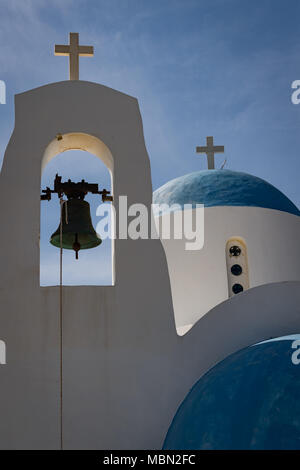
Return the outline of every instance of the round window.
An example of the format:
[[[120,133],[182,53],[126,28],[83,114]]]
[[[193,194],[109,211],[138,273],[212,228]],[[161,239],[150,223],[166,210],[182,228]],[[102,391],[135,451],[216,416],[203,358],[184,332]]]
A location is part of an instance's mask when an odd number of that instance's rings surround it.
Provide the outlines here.
[[[244,290],[242,285],[237,283],[233,285],[232,290],[234,294],[237,294],[243,292],[243,290]]]
[[[237,276],[241,275],[243,270],[242,271],[242,267],[238,264],[234,264],[231,268],[231,273],[236,276]]]
[[[241,253],[241,248],[239,246],[235,245],[233,246],[231,246],[229,250],[231,256],[239,256]]]

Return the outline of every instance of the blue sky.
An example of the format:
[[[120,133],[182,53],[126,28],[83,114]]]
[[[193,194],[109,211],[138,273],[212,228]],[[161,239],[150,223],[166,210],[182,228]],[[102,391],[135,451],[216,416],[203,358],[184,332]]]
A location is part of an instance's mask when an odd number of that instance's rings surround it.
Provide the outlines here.
[[[227,158],[227,168],[252,173],[265,179],[283,191],[296,205],[300,206],[299,174],[300,166],[300,106],[291,104],[291,82],[300,78],[300,2],[296,0],[81,0],[0,0],[1,11],[0,22],[0,79],[5,80],[7,87],[7,105],[0,105],[0,162],[14,125],[13,94],[52,82],[68,79],[68,58],[53,55],[54,44],[67,44],[69,31],[79,32],[81,44],[95,45],[95,57],[80,59],[80,78],[100,83],[137,97],[142,113],[146,144],[151,162],[153,189],[173,178],[206,167],[206,158],[195,154],[195,145],[204,145],[206,135],[214,135],[216,144],[225,146],[225,155],[216,156],[218,166]],[[109,248],[104,246],[83,255],[76,266],[71,253],[65,253],[65,283],[109,283]],[[76,179],[83,177],[103,185],[109,185],[108,174],[104,166],[92,156],[87,160],[76,151],[56,158],[47,168],[43,176],[43,184],[50,184],[56,171]],[[57,250],[48,245],[48,237],[58,226],[58,201],[46,205],[47,213],[42,212],[42,275],[44,284],[56,284],[58,279]],[[98,221],[94,213],[97,202],[89,198],[92,203],[92,212],[95,225]],[[95,170],[99,176],[98,181],[94,181]],[[99,274],[99,262],[104,267]]]

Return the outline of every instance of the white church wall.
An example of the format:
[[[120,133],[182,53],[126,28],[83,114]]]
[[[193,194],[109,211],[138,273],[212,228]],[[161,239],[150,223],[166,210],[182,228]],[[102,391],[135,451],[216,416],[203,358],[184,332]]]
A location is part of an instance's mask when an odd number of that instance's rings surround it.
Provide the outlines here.
[[[7,147],[0,176],[0,209],[2,224],[0,258],[1,262],[0,337],[5,339],[9,355],[6,366],[0,368],[1,399],[0,404],[0,449],[60,449],[60,327],[60,299],[58,286],[39,287],[40,188],[41,167],[59,152],[71,148],[79,148],[97,154],[113,172],[113,194],[117,211],[119,195],[127,195],[128,205],[139,202],[151,208],[152,190],[149,158],[145,147],[141,117],[136,99],[94,83],[78,81],[67,81],[44,86],[16,96],[15,128]],[[63,329],[63,448],[68,449],[107,448],[151,448],[161,446],[175,398],[170,397],[170,389],[174,388],[176,364],[172,352],[178,343],[173,316],[169,278],[165,256],[160,240],[117,240],[115,244],[116,281],[114,286],[64,286],[62,307]],[[63,148],[57,144],[56,136],[59,132],[63,137]],[[169,371],[173,369],[174,382],[170,381]],[[114,165],[110,164],[110,152]]]
[[[226,243],[233,237],[244,239],[247,246],[250,288],[265,284],[286,281],[300,280],[300,217],[279,211],[255,207],[224,207],[205,208],[204,225],[204,245],[202,249],[197,251],[185,251],[186,240],[162,240],[168,264],[176,325],[179,334],[184,334],[194,323],[211,309],[229,297],[228,284],[228,275],[226,263]]]

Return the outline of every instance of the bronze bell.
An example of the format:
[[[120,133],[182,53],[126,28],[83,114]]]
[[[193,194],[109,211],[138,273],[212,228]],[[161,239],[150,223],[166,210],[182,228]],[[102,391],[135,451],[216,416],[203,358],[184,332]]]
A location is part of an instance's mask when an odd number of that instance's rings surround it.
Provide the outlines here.
[[[78,251],[82,249],[88,249],[93,248],[101,244],[102,240],[98,236],[93,227],[90,212],[90,206],[88,202],[80,199],[70,199],[62,205],[62,248],[67,249],[73,249],[76,254],[76,259],[78,259]],[[60,249],[60,223],[58,228],[52,235],[49,242]]]

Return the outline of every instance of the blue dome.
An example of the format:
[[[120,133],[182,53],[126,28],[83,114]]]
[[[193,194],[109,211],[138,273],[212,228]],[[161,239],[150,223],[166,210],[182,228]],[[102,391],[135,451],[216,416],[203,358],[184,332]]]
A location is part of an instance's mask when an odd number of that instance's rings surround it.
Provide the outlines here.
[[[228,170],[206,170],[185,175],[170,181],[155,191],[153,197],[154,204],[161,204],[165,203],[169,205],[178,204],[182,206],[185,204],[203,204],[207,207],[222,206],[240,206],[259,207],[273,209],[290,213],[296,215],[300,215],[300,211],[283,193],[267,182],[260,178],[245,173]]]
[[[292,344],[296,340],[300,340],[300,334],[267,341],[242,350],[228,357],[214,367],[199,380],[189,393],[179,408],[169,429],[164,446],[166,450],[236,449],[300,449],[300,367],[294,359],[300,359],[299,346]]]

